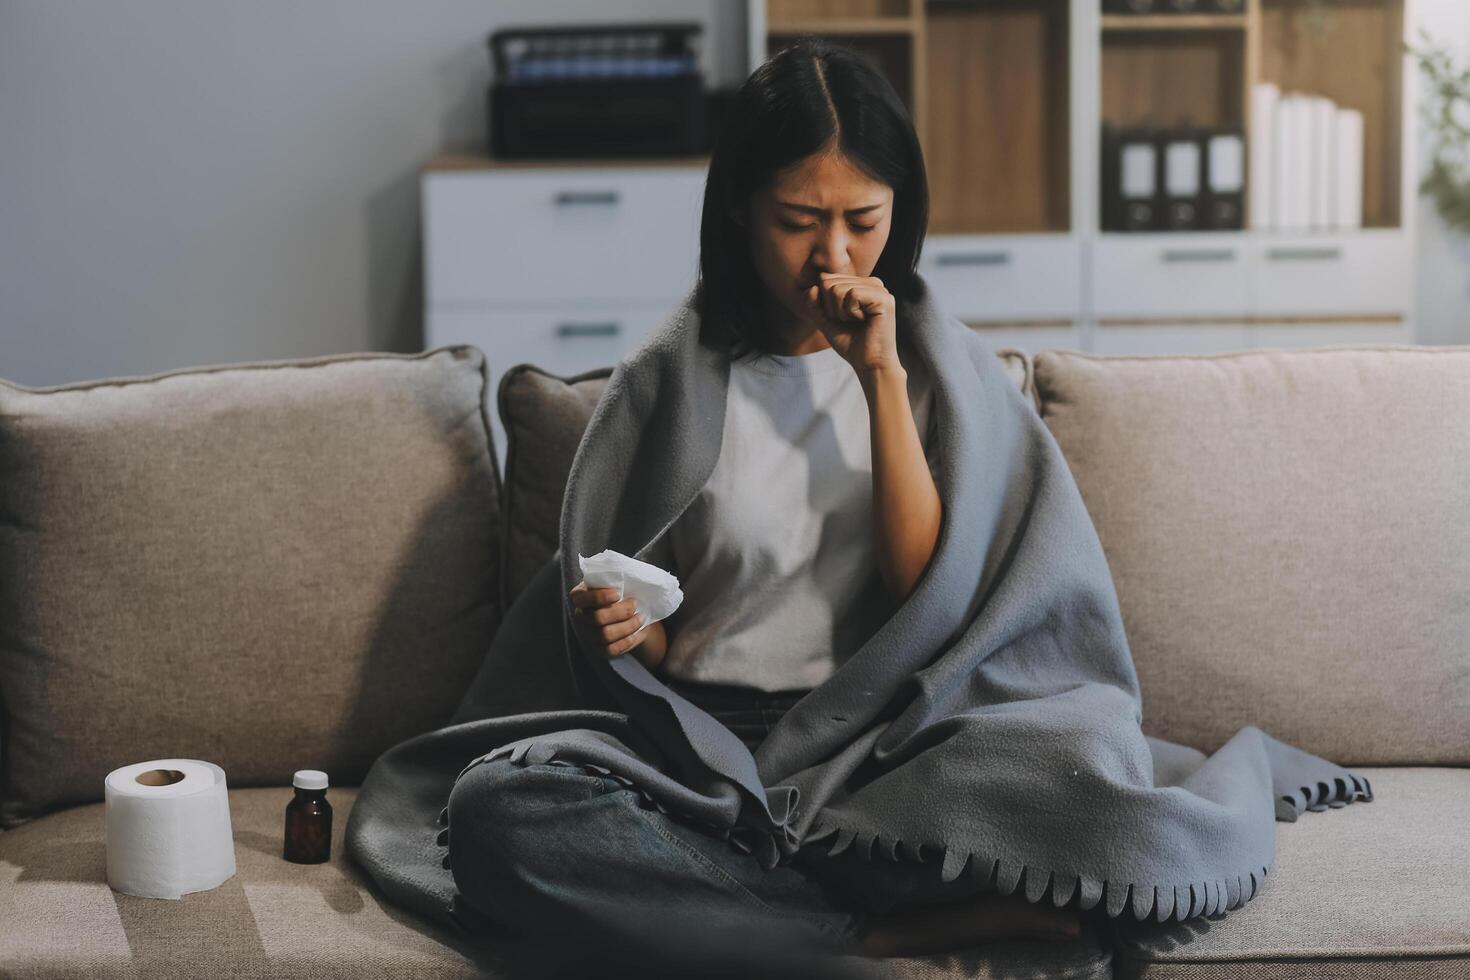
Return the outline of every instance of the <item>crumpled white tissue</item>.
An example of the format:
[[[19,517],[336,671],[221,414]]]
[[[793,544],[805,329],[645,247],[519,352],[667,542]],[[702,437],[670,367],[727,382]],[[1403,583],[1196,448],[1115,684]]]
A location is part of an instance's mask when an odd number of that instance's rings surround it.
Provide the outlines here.
[[[590,557],[578,555],[584,580],[589,588],[617,588],[622,598],[633,597],[638,612],[646,614],[648,624],[660,621],[673,613],[683,600],[677,577],[656,565],[641,561],[613,550],[605,550]]]

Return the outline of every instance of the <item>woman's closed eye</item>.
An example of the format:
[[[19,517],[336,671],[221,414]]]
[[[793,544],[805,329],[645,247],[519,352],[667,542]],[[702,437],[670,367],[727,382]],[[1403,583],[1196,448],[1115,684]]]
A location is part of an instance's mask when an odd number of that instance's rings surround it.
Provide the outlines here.
[[[816,228],[816,224],[794,225],[783,221],[781,224],[784,228],[794,231],[809,230]],[[860,225],[852,225],[853,230],[862,233],[870,232],[876,229],[877,225],[868,226]]]

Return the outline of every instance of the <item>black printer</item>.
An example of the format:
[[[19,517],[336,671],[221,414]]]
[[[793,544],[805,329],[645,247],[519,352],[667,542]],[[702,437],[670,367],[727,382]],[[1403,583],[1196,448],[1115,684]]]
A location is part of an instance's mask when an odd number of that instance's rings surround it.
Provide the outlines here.
[[[698,67],[695,40],[703,25],[683,22],[501,29],[488,36],[494,74],[487,99],[491,155],[500,158],[675,157],[700,155],[710,150],[710,107]]]

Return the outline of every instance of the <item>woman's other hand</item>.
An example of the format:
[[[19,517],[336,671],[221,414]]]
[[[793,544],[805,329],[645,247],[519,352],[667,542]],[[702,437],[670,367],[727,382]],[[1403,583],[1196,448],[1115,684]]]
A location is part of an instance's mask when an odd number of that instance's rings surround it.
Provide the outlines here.
[[[583,580],[568,593],[574,606],[573,614],[582,617],[591,623],[606,655],[610,658],[621,656],[644,643],[653,631],[646,621],[646,614],[639,613],[636,608],[636,601],[631,597],[619,599],[619,590],[610,588],[589,588]],[[656,623],[652,627],[661,627]]]

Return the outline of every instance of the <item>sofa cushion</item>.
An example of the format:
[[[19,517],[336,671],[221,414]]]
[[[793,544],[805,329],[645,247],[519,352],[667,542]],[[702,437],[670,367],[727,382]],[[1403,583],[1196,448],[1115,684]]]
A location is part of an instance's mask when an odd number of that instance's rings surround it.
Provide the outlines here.
[[[1102,357],[1067,351],[1043,351],[1033,361],[1041,412],[1069,462],[1110,564],[1142,690],[1144,731],[1213,752],[1246,723],[1341,764],[1470,764],[1470,522],[1470,348],[1383,347],[1253,351],[1197,356]]]
[[[483,935],[448,930],[394,907],[344,854],[343,835],[357,789],[335,786],[327,794],[334,808],[331,859],[322,865],[292,865],[281,858],[283,813],[293,791],[286,786],[229,790],[237,873],[216,889],[187,895],[178,901],[139,898],[114,892],[106,885],[104,805],[94,804],[61,810],[0,835],[0,974],[9,980],[46,977],[135,978],[207,977],[436,978],[537,976],[544,957],[492,922]],[[1101,931],[1088,919],[1081,939],[1067,942],[1005,941],[928,957],[847,958],[854,975],[881,980],[979,980],[1036,976],[1105,980],[1112,976],[1112,954]]]
[[[557,376],[529,363],[511,367],[501,378],[498,394],[499,413],[506,433],[506,452],[502,564],[500,579],[502,608],[507,608],[558,548],[561,503],[575,451],[613,369],[609,366],[568,377]]]
[[[5,712],[2,824],[12,826],[49,807],[101,799],[105,774],[118,766],[159,757],[201,758],[221,765],[234,786],[286,784],[296,768],[327,769],[334,782],[355,783],[386,747],[444,722],[474,675],[498,621],[499,484],[484,409],[486,375],[483,354],[470,346],[410,354],[366,354],[217,366],[38,389],[0,383],[0,698]]]
[[[104,804],[67,808],[0,835],[0,949],[0,970],[7,978],[56,977],[120,978],[275,977],[405,977],[464,978],[508,975],[499,946],[475,943],[392,906],[346,857],[343,835],[356,789],[334,786],[327,795],[334,808],[330,862],[318,865],[295,865],[282,859],[283,815],[293,790],[282,787],[229,790],[237,873],[216,889],[189,894],[176,901],[135,897],[112,891],[106,883]]]
[[[1178,922],[1121,922],[1115,936],[1118,977],[1181,980],[1215,980],[1224,976],[1278,979],[1470,976],[1470,903],[1465,900],[1465,883],[1470,880],[1470,824],[1463,819],[1464,803],[1470,799],[1470,769],[1407,768],[1362,768],[1375,790],[1374,801],[1306,815],[1294,823],[1277,824],[1276,860],[1255,897],[1241,907],[1217,915]]]
[[[533,365],[522,364],[509,369],[501,379],[498,395],[500,416],[506,431],[505,508],[503,565],[501,570],[502,608],[506,609],[558,547],[560,508],[572,460],[585,428],[613,369],[607,367],[568,377],[557,376]],[[1029,357],[1017,348],[1003,348],[996,351],[1012,380],[1036,404]]]

